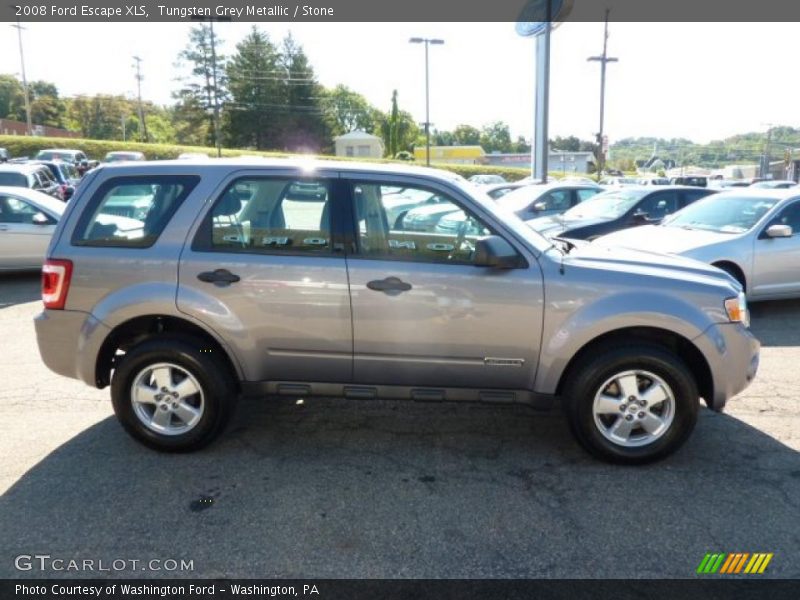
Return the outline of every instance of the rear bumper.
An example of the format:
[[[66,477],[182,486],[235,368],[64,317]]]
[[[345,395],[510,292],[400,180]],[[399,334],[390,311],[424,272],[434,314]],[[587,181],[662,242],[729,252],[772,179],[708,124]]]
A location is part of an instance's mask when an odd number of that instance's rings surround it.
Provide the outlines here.
[[[743,391],[753,380],[757,372],[759,364],[760,343],[746,327],[737,323],[713,325],[693,341],[708,359],[713,383],[713,398],[705,398],[710,409],[721,412],[729,399]]]
[[[40,355],[46,366],[56,373],[67,377],[79,379],[94,387],[97,385],[95,373],[96,361],[101,344],[109,332],[108,328],[88,313],[77,311],[46,309],[34,318],[34,322]]]

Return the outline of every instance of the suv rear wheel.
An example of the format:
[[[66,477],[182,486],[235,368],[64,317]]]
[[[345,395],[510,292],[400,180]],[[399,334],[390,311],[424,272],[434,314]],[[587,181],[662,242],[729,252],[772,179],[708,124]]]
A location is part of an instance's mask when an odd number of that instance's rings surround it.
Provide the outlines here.
[[[135,439],[156,450],[176,452],[191,451],[204,447],[222,432],[234,409],[237,393],[229,370],[223,360],[207,350],[207,345],[193,338],[169,335],[165,335],[143,341],[128,351],[114,373],[111,388],[112,401],[115,413],[125,430]]]
[[[564,392],[566,413],[572,432],[583,447],[596,457],[612,462],[631,464],[641,464],[661,459],[676,451],[689,436],[697,421],[699,394],[691,372],[679,358],[669,351],[658,346],[643,344],[633,344],[625,347],[608,347],[589,356],[572,369]]]

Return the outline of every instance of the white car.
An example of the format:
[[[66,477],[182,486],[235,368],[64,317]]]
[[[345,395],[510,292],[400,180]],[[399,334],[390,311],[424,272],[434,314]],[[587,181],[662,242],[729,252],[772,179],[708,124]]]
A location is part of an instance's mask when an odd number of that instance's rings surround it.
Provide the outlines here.
[[[742,286],[751,300],[762,300],[800,297],[800,189],[779,190],[743,188],[708,196],[675,213],[658,225],[648,225],[618,231],[597,239],[594,243],[602,246],[629,248],[684,256],[714,265],[732,275]]]

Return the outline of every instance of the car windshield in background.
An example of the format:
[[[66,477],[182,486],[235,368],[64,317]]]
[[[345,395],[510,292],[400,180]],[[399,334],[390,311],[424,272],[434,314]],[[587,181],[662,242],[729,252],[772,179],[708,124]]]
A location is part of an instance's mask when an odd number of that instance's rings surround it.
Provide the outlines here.
[[[711,196],[690,205],[677,213],[663,225],[671,227],[679,227],[687,229],[695,229],[734,234],[746,232],[752,228],[779,200],[771,198],[761,198],[749,196],[733,196]]]
[[[563,213],[562,217],[566,219],[595,218],[607,218],[611,219],[620,217],[633,207],[640,200],[649,192],[640,190],[623,190],[598,194]]]
[[[28,187],[28,183],[27,178],[23,174],[11,172],[6,172],[4,173],[0,172],[0,186],[21,187]]]

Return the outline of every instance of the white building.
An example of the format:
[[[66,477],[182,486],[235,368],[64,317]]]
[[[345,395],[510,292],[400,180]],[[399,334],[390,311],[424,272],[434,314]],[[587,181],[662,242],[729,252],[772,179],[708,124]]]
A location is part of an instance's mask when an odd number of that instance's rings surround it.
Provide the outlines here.
[[[372,135],[360,130],[356,130],[334,138],[336,152],[336,156],[347,157],[357,157],[382,158],[384,154],[384,148],[382,138]]]

